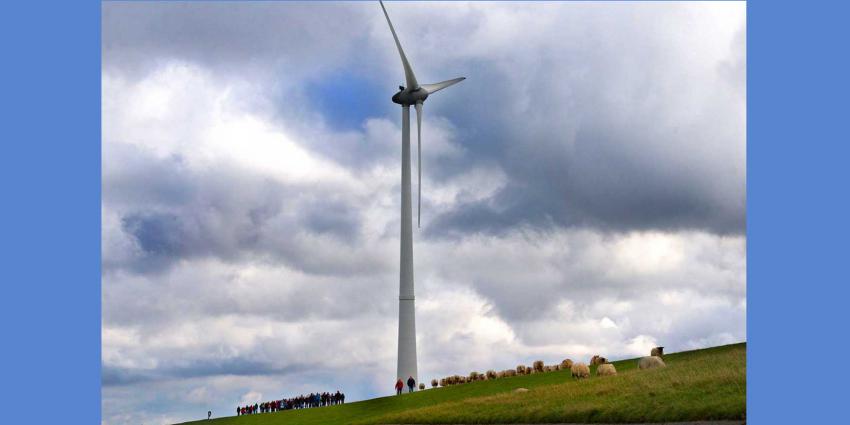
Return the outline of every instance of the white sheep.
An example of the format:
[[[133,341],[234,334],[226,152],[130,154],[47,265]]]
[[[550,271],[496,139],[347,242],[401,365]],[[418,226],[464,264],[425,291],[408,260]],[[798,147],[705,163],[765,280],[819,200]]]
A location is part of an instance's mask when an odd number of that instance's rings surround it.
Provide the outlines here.
[[[617,373],[616,369],[613,364],[609,363],[605,363],[598,366],[596,372],[597,376],[609,376],[616,375]]]
[[[533,367],[535,372],[543,372],[544,370],[544,363],[542,360],[538,360],[533,362]]]
[[[598,355],[594,355],[591,359],[590,361],[590,365],[598,365],[603,364],[607,362],[607,359]]]
[[[590,376],[590,372],[589,368],[586,364],[579,362],[572,364],[571,371],[571,376],[575,378],[587,378]]]
[[[660,367],[667,367],[662,358],[657,356],[649,356],[640,358],[638,363],[639,369],[650,369]]]

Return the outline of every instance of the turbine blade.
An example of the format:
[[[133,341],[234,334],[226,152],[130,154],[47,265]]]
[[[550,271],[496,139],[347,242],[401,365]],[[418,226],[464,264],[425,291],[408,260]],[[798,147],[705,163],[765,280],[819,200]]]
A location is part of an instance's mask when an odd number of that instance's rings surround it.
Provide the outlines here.
[[[417,127],[418,137],[417,141],[418,153],[417,155],[418,159],[418,203],[417,201],[418,209],[417,226],[421,228],[421,172],[422,168],[421,147],[421,122],[422,118],[423,110],[422,111],[423,103],[418,101],[415,105],[417,114]]]
[[[429,94],[438,91],[455,84],[461,81],[465,80],[465,77],[460,77],[455,79],[447,80],[442,82],[431,84],[423,84],[421,87],[426,90]]]
[[[399,52],[404,69],[407,88],[410,90],[415,90],[419,88],[419,86],[411,66],[406,57],[393,26],[382,1],[378,0],[381,6],[390,28]]]

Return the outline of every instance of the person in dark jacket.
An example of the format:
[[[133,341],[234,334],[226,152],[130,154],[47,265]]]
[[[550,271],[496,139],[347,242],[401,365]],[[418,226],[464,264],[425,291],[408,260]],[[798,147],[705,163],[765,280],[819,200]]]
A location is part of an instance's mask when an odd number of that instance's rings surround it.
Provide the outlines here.
[[[410,394],[411,393],[414,391],[415,385],[416,384],[415,379],[411,376],[410,376],[407,381],[407,385],[409,389]]]
[[[396,393],[397,395],[401,395],[404,383],[403,385],[401,378],[399,378],[396,383],[395,385]]]

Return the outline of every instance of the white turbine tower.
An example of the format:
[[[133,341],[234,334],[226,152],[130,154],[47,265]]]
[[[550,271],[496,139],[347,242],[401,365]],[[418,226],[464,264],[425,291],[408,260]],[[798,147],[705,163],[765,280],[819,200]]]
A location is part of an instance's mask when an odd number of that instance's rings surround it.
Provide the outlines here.
[[[433,84],[419,84],[407,59],[383,3],[379,0],[397,47],[405,73],[406,87],[400,86],[400,91],[392,97],[392,102],[402,105],[402,183],[400,269],[398,352],[397,377],[405,383],[410,376],[418,382],[415,318],[412,234],[411,182],[410,161],[410,106],[414,104],[417,112],[418,152],[418,225],[421,218],[421,125],[423,103],[430,94],[466,79],[462,77]]]

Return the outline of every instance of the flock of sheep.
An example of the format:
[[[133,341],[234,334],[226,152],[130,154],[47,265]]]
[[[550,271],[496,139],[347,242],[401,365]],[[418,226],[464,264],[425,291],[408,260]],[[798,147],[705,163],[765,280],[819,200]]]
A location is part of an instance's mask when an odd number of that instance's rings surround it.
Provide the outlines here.
[[[458,385],[471,382],[496,379],[521,375],[525,375],[562,370],[570,370],[572,378],[581,379],[590,377],[590,369],[587,364],[580,362],[574,362],[570,359],[565,359],[560,364],[546,365],[540,360],[533,362],[532,366],[519,365],[514,369],[509,369],[501,371],[488,370],[486,373],[472,372],[467,376],[454,375],[439,379],[431,379],[431,387]],[[637,363],[640,370],[666,366],[663,360],[663,347],[656,347],[651,350],[650,356],[640,358]],[[596,365],[596,376],[607,376],[616,375],[616,368],[603,357],[596,355],[590,359],[590,365]],[[425,389],[425,383],[419,383],[419,390]]]

